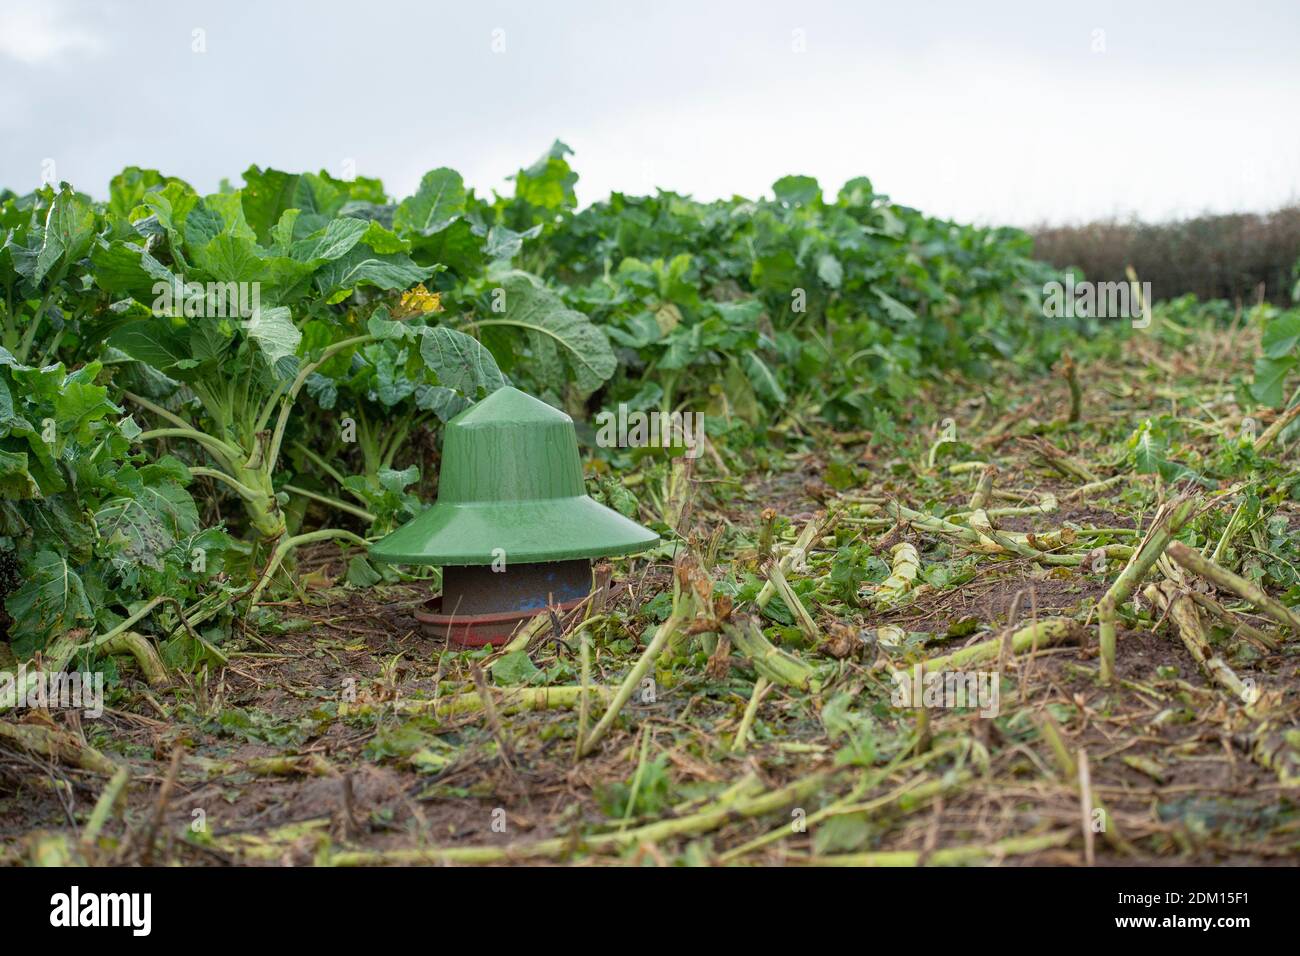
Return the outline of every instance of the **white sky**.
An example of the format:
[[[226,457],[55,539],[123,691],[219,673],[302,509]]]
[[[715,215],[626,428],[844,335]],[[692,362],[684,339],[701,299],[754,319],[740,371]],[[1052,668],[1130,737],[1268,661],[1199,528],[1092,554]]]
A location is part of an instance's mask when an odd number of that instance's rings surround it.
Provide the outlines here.
[[[24,192],[39,183],[44,161],[53,160],[57,177],[102,197],[113,173],[130,164],[159,168],[209,191],[254,163],[295,170],[324,168],[381,177],[394,195],[408,194],[426,169],[449,164],[484,194],[559,138],[574,148],[580,200],[665,187],[705,198],[762,192],[787,172],[814,175],[832,195],[846,179],[862,174],[897,201],[960,220],[1022,224],[1135,214],[1149,219],[1214,211],[1271,209],[1300,197],[1300,2],[1105,2],[813,2],[501,2],[110,0],[0,0],[0,184]],[[195,52],[195,30],[201,30],[206,52]]]

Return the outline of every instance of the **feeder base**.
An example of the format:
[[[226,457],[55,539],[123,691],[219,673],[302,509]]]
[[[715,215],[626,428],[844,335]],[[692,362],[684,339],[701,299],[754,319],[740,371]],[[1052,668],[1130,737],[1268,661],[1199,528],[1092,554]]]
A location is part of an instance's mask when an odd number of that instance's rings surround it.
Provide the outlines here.
[[[591,561],[584,559],[562,561],[514,564],[499,572],[484,566],[448,566],[443,568],[442,595],[428,602],[415,616],[429,635],[446,637],[454,644],[473,647],[506,642],[528,621],[551,607],[564,614],[587,599],[592,587]]]
[[[526,624],[540,613],[547,613],[546,609],[482,614],[442,614],[443,597],[439,596],[429,600],[415,615],[425,633],[431,636],[446,638],[450,643],[467,647],[505,644]],[[558,605],[554,608],[561,614],[574,610],[586,599],[583,595]]]

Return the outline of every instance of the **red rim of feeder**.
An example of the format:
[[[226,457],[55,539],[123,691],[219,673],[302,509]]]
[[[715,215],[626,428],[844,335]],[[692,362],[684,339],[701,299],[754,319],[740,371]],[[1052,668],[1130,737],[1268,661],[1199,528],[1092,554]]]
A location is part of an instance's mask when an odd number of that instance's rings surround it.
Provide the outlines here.
[[[451,643],[468,647],[480,647],[505,643],[527,622],[550,609],[563,613],[574,610],[588,599],[588,594],[548,608],[496,613],[470,614],[441,614],[442,596],[432,598],[415,611],[415,617],[428,635],[446,637]]]

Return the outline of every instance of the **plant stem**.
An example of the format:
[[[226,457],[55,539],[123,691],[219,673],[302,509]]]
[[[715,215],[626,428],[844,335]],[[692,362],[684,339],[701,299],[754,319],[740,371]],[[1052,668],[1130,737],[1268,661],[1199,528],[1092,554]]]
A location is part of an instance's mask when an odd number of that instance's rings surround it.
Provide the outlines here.
[[[257,605],[258,600],[286,555],[293,549],[299,546],[329,539],[340,538],[364,548],[368,548],[368,542],[354,533],[341,529],[322,529],[290,537],[280,542],[273,553],[272,557],[251,595],[248,604],[248,614]]]
[[[221,462],[229,467],[238,463],[243,456],[242,450],[231,444],[216,438],[196,429],[175,427],[149,430],[140,434],[136,440],[141,441],[173,437],[190,439],[202,445],[215,455]]]
[[[659,627],[643,653],[620,685],[611,703],[589,735],[583,742],[580,754],[584,756],[590,753],[612,726],[616,718],[675,631],[690,614],[693,607],[693,598],[686,594],[679,593],[672,613]]]
[[[124,391],[123,396],[130,401],[163,418],[179,427],[197,431],[193,424],[159,405],[143,397],[128,391]]]
[[[735,647],[750,661],[756,671],[770,682],[805,691],[820,692],[820,685],[813,667],[794,655],[772,644],[762,632],[756,620],[751,619],[729,623],[723,629]]]
[[[450,847],[384,851],[359,851],[335,854],[328,860],[334,866],[368,866],[392,864],[449,863],[483,863],[562,855],[582,846],[597,849],[627,847],[709,832],[733,819],[759,816],[785,808],[816,793],[826,786],[828,773],[820,772],[811,774],[779,789],[757,796],[708,807],[694,814],[662,820],[625,830],[588,836],[577,842],[568,837],[557,837],[523,845]]]
[[[1059,617],[1042,619],[1013,633],[1011,637],[1010,653],[1018,655],[1032,648],[1060,643],[1077,634],[1079,629],[1071,619]],[[1004,639],[999,637],[965,647],[950,654],[928,659],[923,662],[925,672],[930,673],[946,670],[962,670],[971,665],[997,659]]]
[[[1233,593],[1255,606],[1270,618],[1300,634],[1300,615],[1269,596],[1257,585],[1208,560],[1194,550],[1179,542],[1174,542],[1169,547],[1169,556],[1180,565],[1190,571]]]
[[[104,826],[107,822],[127,785],[130,777],[130,769],[124,765],[118,769],[103,790],[81,835],[81,844],[84,850],[94,846]]]
[[[344,479],[341,473],[326,461],[316,452],[300,442],[295,442],[293,447],[306,457],[342,487],[344,483]],[[350,491],[355,497],[358,493]]]
[[[1098,605],[1100,656],[1100,677],[1103,684],[1110,684],[1114,675],[1115,649],[1119,607],[1125,603],[1160,556],[1192,514],[1197,500],[1187,496],[1168,503],[1156,517],[1144,540]]]
[[[369,343],[376,340],[375,336],[369,334],[349,338],[325,348],[317,360],[303,367],[280,399],[280,414],[273,432],[266,459],[268,471],[272,471],[278,459],[281,445],[291,410],[298,393],[310,374],[335,355],[347,348]],[[259,431],[269,422],[270,412],[275,396],[271,396],[273,400],[268,402],[258,419]]]
[[[152,687],[164,687],[170,684],[171,680],[165,665],[152,645],[141,633],[129,631],[115,635],[98,646],[105,654],[128,654],[135,659],[144,675],[146,682]]]
[[[837,854],[809,857],[791,861],[816,866],[880,867],[952,866],[977,864],[995,861],[1010,856],[1025,855],[1068,845],[1075,835],[1072,831],[1062,830],[1039,835],[1007,838],[988,845],[969,845],[936,849],[926,857],[919,851],[908,850]]]
[[[331,496],[301,488],[290,484],[281,485],[282,490],[317,501],[358,517],[372,524],[377,520],[377,516],[359,507],[349,504]]]
[[[371,713],[390,708],[397,713],[411,715],[431,714],[442,718],[476,712],[483,710],[482,700],[477,692],[465,692],[436,699],[418,699],[404,698],[379,704],[339,704],[340,716]],[[580,703],[584,688],[580,686],[559,685],[538,687],[502,688],[495,703],[499,714],[506,715],[520,712],[570,708]],[[613,689],[600,685],[589,685],[586,689],[589,695],[604,700],[612,699]]]
[[[238,480],[222,471],[201,466],[192,466],[188,469],[192,474],[201,477],[210,477],[226,484],[238,493],[244,500],[250,500],[260,497],[260,494]]]
[[[769,681],[760,674],[756,679],[750,699],[745,710],[731,747],[732,752],[739,753],[744,751],[748,735],[754,721],[758,708],[770,685]]]

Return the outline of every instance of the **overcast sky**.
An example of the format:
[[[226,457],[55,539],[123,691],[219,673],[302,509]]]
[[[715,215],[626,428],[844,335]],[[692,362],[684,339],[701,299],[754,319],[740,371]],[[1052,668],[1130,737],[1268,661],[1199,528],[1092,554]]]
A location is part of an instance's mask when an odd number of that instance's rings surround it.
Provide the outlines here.
[[[451,165],[484,194],[560,137],[574,149],[580,201],[664,187],[707,198],[764,192],[783,173],[813,174],[832,195],[846,179],[863,174],[897,201],[961,220],[1021,224],[1135,214],[1152,219],[1211,211],[1273,209],[1300,196],[1300,2],[1098,2],[786,2],[782,0],[610,2],[365,2],[0,0],[0,185],[27,192],[52,159],[57,177],[102,197],[109,178],[125,164],[158,168],[208,191],[252,164],[379,176],[394,195],[407,195],[427,168]]]

